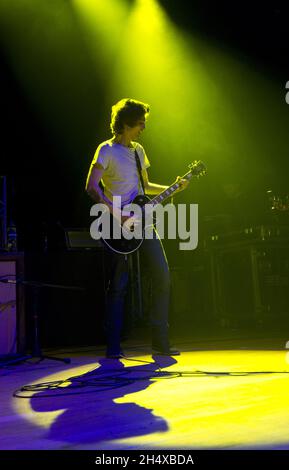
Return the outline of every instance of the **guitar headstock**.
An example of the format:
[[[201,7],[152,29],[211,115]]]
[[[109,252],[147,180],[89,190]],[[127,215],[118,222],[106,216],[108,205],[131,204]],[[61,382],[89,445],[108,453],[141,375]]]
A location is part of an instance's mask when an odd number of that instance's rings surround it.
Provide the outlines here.
[[[195,161],[190,164],[189,163],[189,168],[193,176],[197,176],[197,177],[205,175],[207,171],[205,164],[200,160],[195,160]]]

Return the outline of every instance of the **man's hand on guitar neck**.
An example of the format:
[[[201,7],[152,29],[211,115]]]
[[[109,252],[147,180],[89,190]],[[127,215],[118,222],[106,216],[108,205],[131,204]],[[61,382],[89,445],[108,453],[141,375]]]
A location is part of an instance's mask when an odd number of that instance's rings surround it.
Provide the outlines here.
[[[178,176],[175,181],[174,184],[179,184],[179,188],[176,190],[175,194],[182,191],[187,188],[189,184],[189,180],[182,178],[179,176]]]

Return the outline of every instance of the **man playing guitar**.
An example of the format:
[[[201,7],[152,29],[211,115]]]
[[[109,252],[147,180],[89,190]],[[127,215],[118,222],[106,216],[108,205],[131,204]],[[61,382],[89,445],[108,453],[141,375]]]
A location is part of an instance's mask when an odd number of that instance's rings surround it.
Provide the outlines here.
[[[149,181],[147,169],[150,165],[144,149],[136,140],[145,129],[149,108],[147,104],[131,99],[122,99],[112,107],[111,120],[110,126],[113,137],[99,145],[96,151],[89,170],[86,186],[86,191],[95,202],[106,204],[112,214],[113,212],[112,200],[114,196],[121,196],[122,207],[132,202],[139,194],[156,195],[166,190],[168,186],[153,183]],[[153,239],[144,239],[140,249],[142,265],[150,269],[153,290],[152,297],[151,325],[152,329],[152,348],[157,354],[172,355],[177,355],[180,353],[169,345],[168,320],[170,289],[170,278],[167,260],[161,241],[155,230]],[[128,281],[128,261],[127,256],[111,251],[110,255],[112,259],[111,266],[110,281],[107,293],[106,329],[107,337],[107,345],[106,356],[110,358],[119,358],[123,356],[121,348],[121,333],[124,311],[124,304]],[[120,208],[117,216],[120,222],[125,224],[128,230],[140,221],[129,213],[123,213]],[[178,187],[176,193],[186,188],[190,181],[177,177]]]

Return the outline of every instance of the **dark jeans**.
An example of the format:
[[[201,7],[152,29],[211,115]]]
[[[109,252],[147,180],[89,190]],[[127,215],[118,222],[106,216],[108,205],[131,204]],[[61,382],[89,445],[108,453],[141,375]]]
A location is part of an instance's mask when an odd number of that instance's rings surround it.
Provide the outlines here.
[[[152,348],[164,350],[169,348],[168,329],[168,320],[170,289],[170,277],[168,265],[165,253],[160,239],[156,236],[152,239],[145,239],[140,248],[140,258],[141,270],[148,269],[152,280],[152,310],[150,315],[152,331]],[[120,346],[122,325],[123,324],[125,297],[127,291],[129,274],[128,265],[128,257],[110,251],[108,255],[110,263],[109,285],[107,291],[106,325],[105,323],[107,339],[107,354],[118,354],[121,350]]]

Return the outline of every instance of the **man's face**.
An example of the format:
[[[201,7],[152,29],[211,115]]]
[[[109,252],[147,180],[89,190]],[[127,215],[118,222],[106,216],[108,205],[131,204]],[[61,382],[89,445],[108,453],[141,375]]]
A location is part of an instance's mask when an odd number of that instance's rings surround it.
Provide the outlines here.
[[[131,140],[134,140],[138,138],[143,130],[144,130],[146,125],[146,120],[144,115],[143,117],[141,117],[133,127],[126,126],[128,131],[130,135]]]

